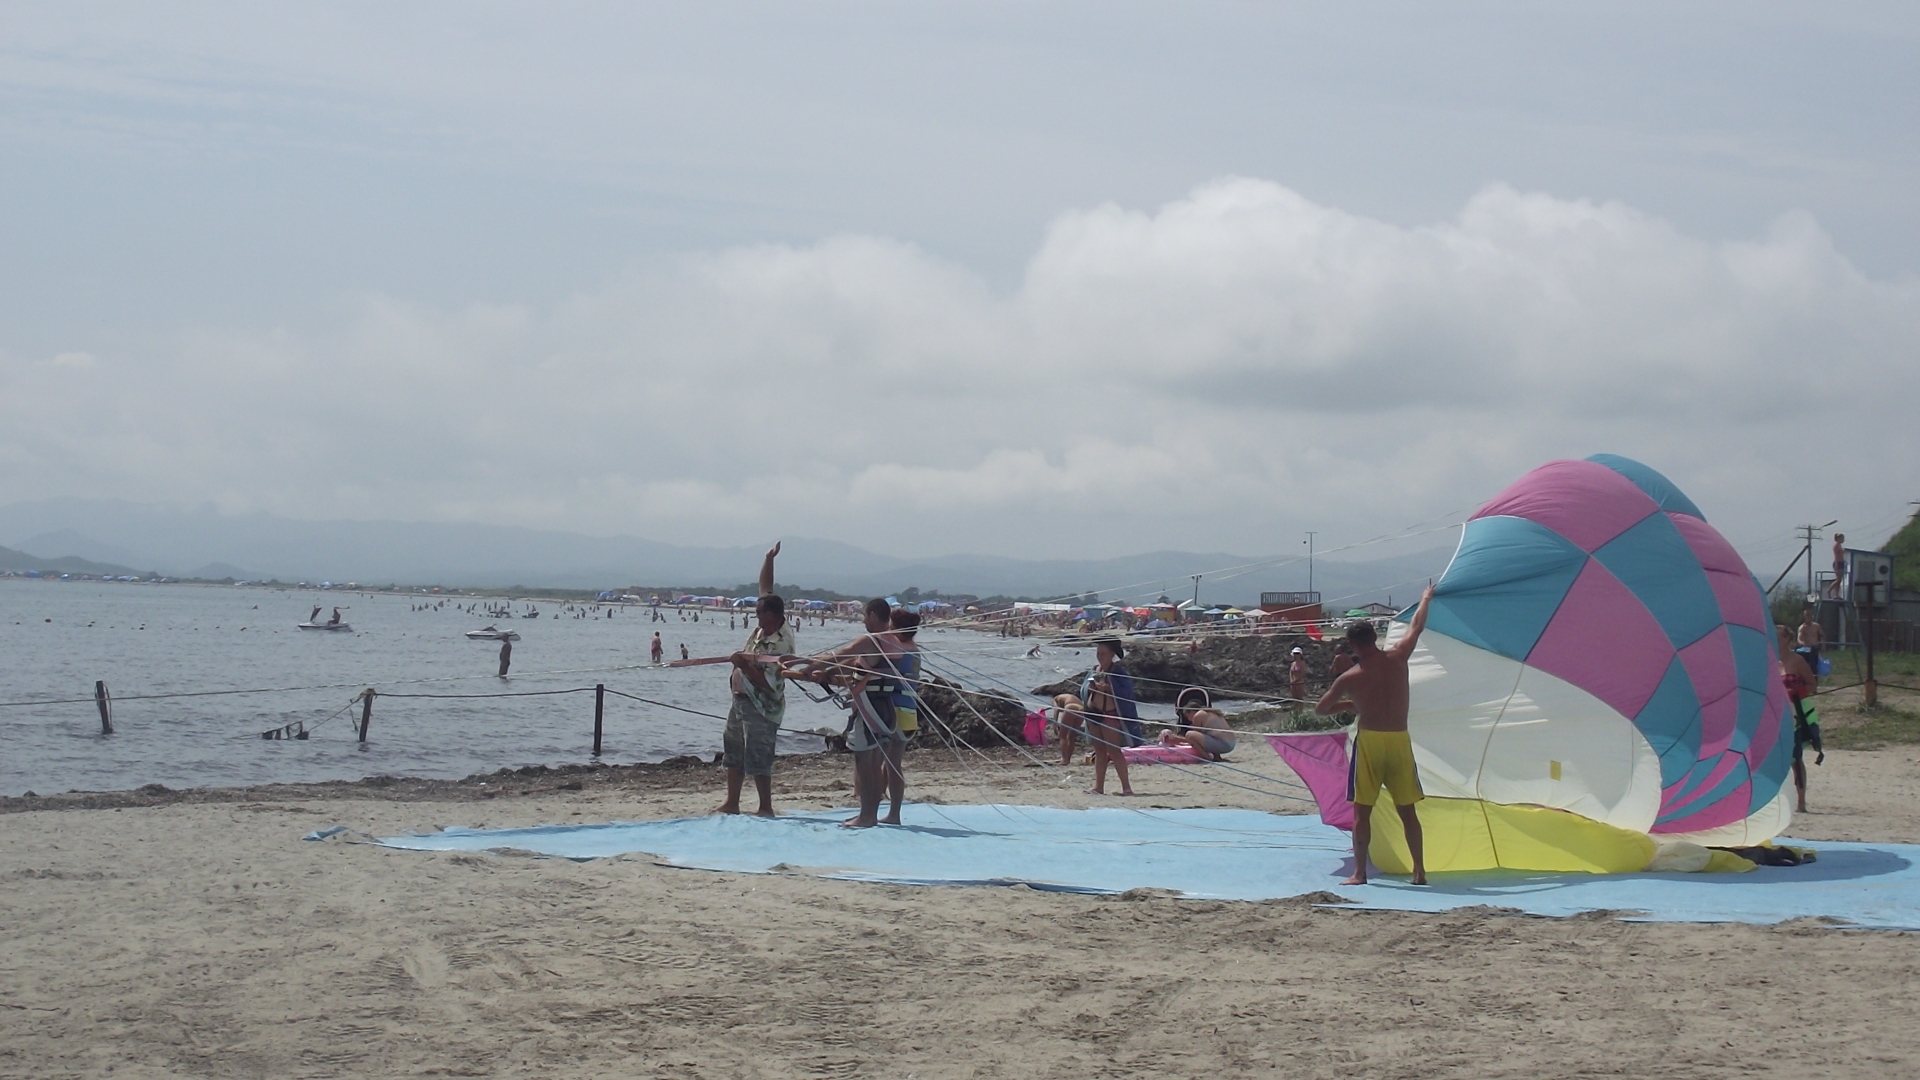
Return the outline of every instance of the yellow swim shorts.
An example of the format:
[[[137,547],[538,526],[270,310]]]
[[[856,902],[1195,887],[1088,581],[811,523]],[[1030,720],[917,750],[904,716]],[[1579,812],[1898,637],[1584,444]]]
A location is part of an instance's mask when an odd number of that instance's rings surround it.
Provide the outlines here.
[[[1409,805],[1425,798],[1419,783],[1410,735],[1405,731],[1381,731],[1360,729],[1351,754],[1348,793],[1349,802],[1363,806],[1373,806],[1384,786],[1396,805]]]

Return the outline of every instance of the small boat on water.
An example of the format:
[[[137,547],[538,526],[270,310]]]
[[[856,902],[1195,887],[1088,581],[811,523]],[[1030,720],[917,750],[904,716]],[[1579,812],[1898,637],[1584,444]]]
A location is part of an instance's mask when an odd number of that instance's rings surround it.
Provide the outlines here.
[[[511,629],[501,630],[491,625],[484,628],[465,632],[466,638],[474,640],[503,640],[514,641],[521,640],[518,632]]]
[[[350,624],[345,622],[332,623],[328,622],[319,623],[311,622],[296,623],[297,628],[304,630],[335,631],[342,631],[351,632],[352,628]]]

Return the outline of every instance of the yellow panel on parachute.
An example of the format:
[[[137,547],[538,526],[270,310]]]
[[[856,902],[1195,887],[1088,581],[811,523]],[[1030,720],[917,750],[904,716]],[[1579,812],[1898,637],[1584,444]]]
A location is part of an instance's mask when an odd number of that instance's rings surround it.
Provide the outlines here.
[[[1627,873],[1645,870],[1656,852],[1657,843],[1647,834],[1601,823],[1574,813],[1544,807],[1494,803],[1481,800],[1428,797],[1417,804],[1425,845],[1426,869],[1431,872],[1483,870],[1503,867],[1548,872]],[[1397,811],[1384,797],[1372,810],[1371,862],[1388,874],[1411,874],[1411,859]]]

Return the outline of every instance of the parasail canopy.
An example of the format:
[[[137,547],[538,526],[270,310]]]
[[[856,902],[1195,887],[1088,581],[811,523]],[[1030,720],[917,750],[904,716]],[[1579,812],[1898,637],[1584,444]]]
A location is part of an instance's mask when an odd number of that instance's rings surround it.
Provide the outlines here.
[[[1782,790],[1793,746],[1762,589],[1732,547],[1669,480],[1638,462],[1609,454],[1580,461],[1555,461],[1537,468],[1491,500],[1467,521],[1457,552],[1435,590],[1426,630],[1410,663],[1410,731],[1427,801],[1420,808],[1432,869],[1502,866],[1532,869],[1640,869],[1659,843],[1752,844],[1777,836],[1791,817]],[[1384,805],[1376,811],[1375,861],[1386,870],[1406,861],[1396,815]],[[1406,633],[1409,611],[1397,617],[1388,642]]]

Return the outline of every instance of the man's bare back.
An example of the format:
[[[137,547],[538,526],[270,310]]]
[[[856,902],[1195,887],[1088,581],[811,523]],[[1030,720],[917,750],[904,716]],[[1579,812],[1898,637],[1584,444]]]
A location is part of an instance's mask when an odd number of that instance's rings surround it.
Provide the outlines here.
[[[1423,595],[1407,634],[1388,648],[1382,650],[1370,641],[1355,645],[1356,664],[1336,678],[1316,707],[1317,714],[1328,715],[1349,711],[1358,713],[1358,725],[1361,729],[1383,731],[1403,731],[1407,729],[1409,702],[1408,661],[1424,628],[1433,591],[1430,585]]]
[[[1352,747],[1354,770],[1350,777],[1349,798],[1354,802],[1354,872],[1343,884],[1362,885],[1368,882],[1367,868],[1371,847],[1373,804],[1383,788],[1392,795],[1412,861],[1412,884],[1426,885],[1423,834],[1414,803],[1421,798],[1412,746],[1408,736],[1409,688],[1408,661],[1425,626],[1435,588],[1427,586],[1406,635],[1387,649],[1378,649],[1371,624],[1354,624],[1346,633],[1355,655],[1355,665],[1338,676],[1315,707],[1321,716],[1350,711],[1357,712],[1360,731]]]

